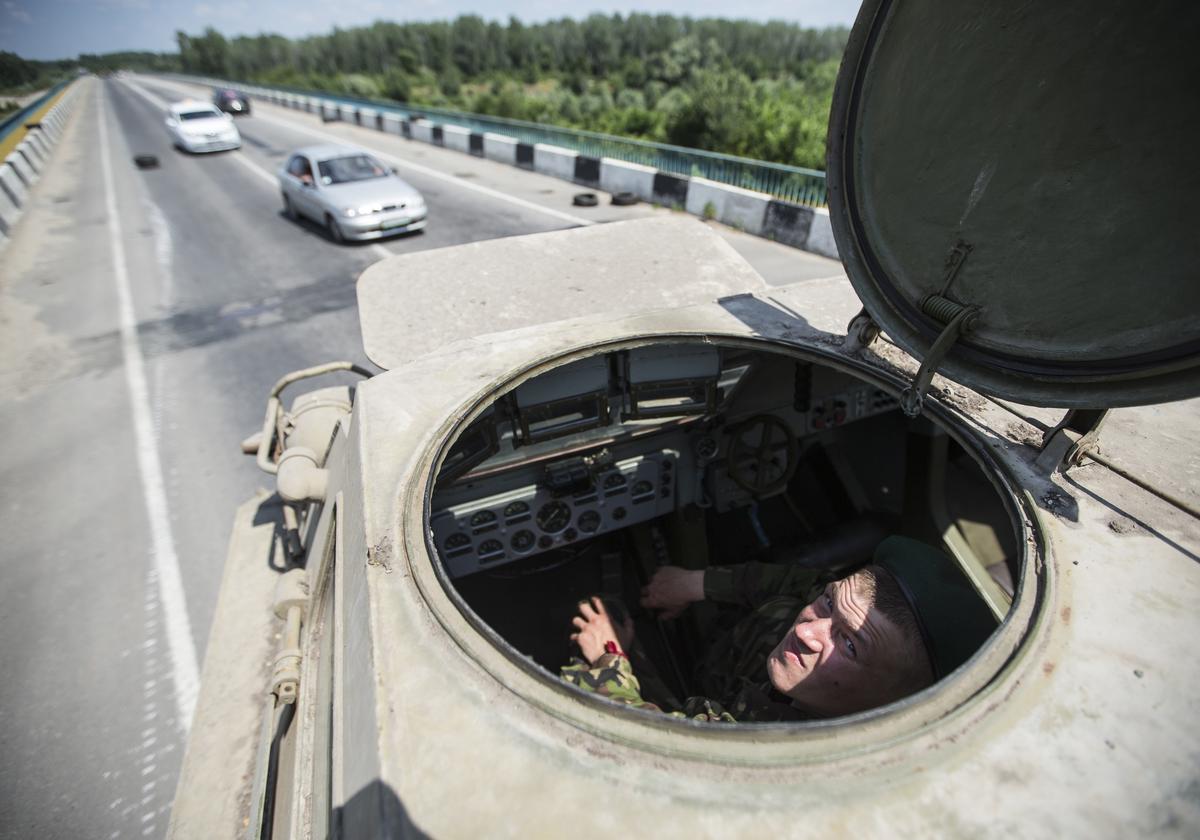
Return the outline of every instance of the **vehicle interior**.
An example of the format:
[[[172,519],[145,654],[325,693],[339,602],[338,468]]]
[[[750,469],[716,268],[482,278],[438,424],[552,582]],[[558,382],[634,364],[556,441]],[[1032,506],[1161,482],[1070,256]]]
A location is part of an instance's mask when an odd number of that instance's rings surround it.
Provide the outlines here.
[[[663,621],[638,605],[640,591],[660,565],[696,569],[753,562],[800,564],[838,576],[868,562],[876,545],[887,535],[902,533],[950,553],[999,621],[1011,602],[1018,557],[1013,525],[999,493],[978,463],[950,434],[925,416],[909,420],[899,409],[896,393],[829,366],[773,350],[675,341],[607,352],[564,365],[526,381],[493,403],[464,430],[446,454],[432,495],[431,539],[450,584],[470,610],[518,652],[554,674],[577,652],[568,638],[579,600],[596,595],[633,618],[638,641],[676,698],[697,694],[692,674],[710,643],[746,613],[743,608],[704,602],[691,606],[679,619]]]

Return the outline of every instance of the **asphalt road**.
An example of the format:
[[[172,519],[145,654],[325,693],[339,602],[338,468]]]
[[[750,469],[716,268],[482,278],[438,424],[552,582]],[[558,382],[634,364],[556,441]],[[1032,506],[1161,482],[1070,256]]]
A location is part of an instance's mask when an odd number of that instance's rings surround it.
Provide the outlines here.
[[[239,152],[196,157],[173,150],[162,123],[164,103],[180,98],[183,88],[152,79],[86,80],[86,95],[0,262],[0,494],[0,530],[5,536],[0,567],[0,836],[16,838],[152,838],[164,835],[235,507],[266,482],[237,444],[260,425],[266,391],[285,372],[336,358],[366,362],[361,350],[353,283],[363,268],[386,255],[667,211],[644,207],[573,209],[571,185],[475,158],[255,103],[255,115],[238,121],[245,143]],[[397,162],[431,207],[428,231],[374,245],[335,245],[314,227],[284,219],[274,173],[290,149],[331,137],[362,143]],[[723,234],[774,283],[840,274],[840,264],[727,230]],[[161,167],[139,171],[131,162],[134,154],[156,154]]]

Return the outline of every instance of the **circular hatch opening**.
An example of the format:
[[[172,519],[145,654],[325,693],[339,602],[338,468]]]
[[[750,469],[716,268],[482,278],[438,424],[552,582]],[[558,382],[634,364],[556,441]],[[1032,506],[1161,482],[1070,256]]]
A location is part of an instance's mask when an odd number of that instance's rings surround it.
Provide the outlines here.
[[[673,337],[616,343],[520,371],[463,414],[436,456],[437,476],[427,493],[427,540],[440,586],[473,630],[457,641],[510,688],[585,729],[654,744],[650,732],[679,725],[704,741],[716,736],[755,742],[749,731],[770,727],[801,735],[746,754],[775,760],[803,749],[803,735],[870,721],[876,739],[886,726],[922,730],[962,706],[991,684],[1025,641],[1038,612],[1045,573],[1032,571],[1037,537],[1012,480],[982,445],[938,404],[911,421],[897,407],[902,382],[834,356],[746,339]],[[805,709],[800,721],[702,725],[624,706],[567,684],[559,671],[581,652],[568,638],[579,601],[597,594],[635,626],[644,697],[666,710],[685,710],[689,697],[712,695],[711,653],[737,633],[757,603],[709,597],[666,622],[639,604],[641,591],[662,566],[675,566],[719,576],[741,568],[742,595],[762,596],[746,583],[748,565],[816,572],[830,581],[870,564],[881,540],[901,535],[944,553],[960,578],[959,603],[944,602],[938,633],[955,626],[955,612],[989,615],[987,638],[928,686],[875,707],[821,715]],[[802,607],[818,590],[780,592]],[[687,753],[686,739],[674,738],[670,750]],[[762,658],[761,682],[771,683]],[[842,738],[842,749],[863,746]]]

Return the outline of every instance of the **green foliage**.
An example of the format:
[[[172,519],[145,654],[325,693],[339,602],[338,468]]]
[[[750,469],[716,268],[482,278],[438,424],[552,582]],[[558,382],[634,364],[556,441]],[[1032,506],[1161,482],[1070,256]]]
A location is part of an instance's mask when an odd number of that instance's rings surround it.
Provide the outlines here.
[[[826,128],[834,78],[847,35],[845,28],[814,30],[780,22],[765,23],[641,14],[595,15],[580,21],[567,19],[527,25],[512,17],[506,24],[467,15],[452,21],[400,24],[383,22],[294,41],[273,34],[228,39],[211,28],[196,37],[178,32],[179,64],[187,72],[401,101],[630,136],[820,169],[823,165]]]

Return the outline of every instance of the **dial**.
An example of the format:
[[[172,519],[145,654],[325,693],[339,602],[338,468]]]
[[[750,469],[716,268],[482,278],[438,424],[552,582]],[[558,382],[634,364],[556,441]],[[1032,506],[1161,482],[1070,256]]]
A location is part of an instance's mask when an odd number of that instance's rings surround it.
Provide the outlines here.
[[[477,530],[489,526],[496,522],[497,516],[495,512],[490,510],[479,510],[471,516],[469,521],[470,527]]]
[[[511,546],[514,551],[521,553],[528,551],[533,548],[536,540],[534,533],[531,530],[523,529],[514,534],[511,540]]]
[[[549,534],[555,534],[564,530],[570,522],[571,510],[569,506],[560,501],[552,501],[543,505],[537,513],[536,522],[540,529]]]
[[[447,538],[444,545],[445,549],[451,551],[463,548],[470,544],[470,540],[469,536],[461,532],[455,532]]]
[[[578,530],[586,534],[591,534],[598,530],[602,521],[600,514],[594,510],[587,510],[580,514],[577,522]]]
[[[633,485],[632,492],[635,497],[653,492],[653,484],[648,480],[639,480]]]
[[[478,552],[481,561],[486,561],[494,559],[498,559],[497,555],[502,555],[504,550],[503,544],[498,539],[488,539],[481,543],[479,547]]]
[[[529,504],[523,501],[515,501],[510,503],[504,508],[503,513],[504,517],[508,519],[529,513]]]
[[[604,488],[607,490],[618,488],[624,486],[627,482],[627,481],[624,475],[618,472],[615,472],[608,475],[604,480]]]

